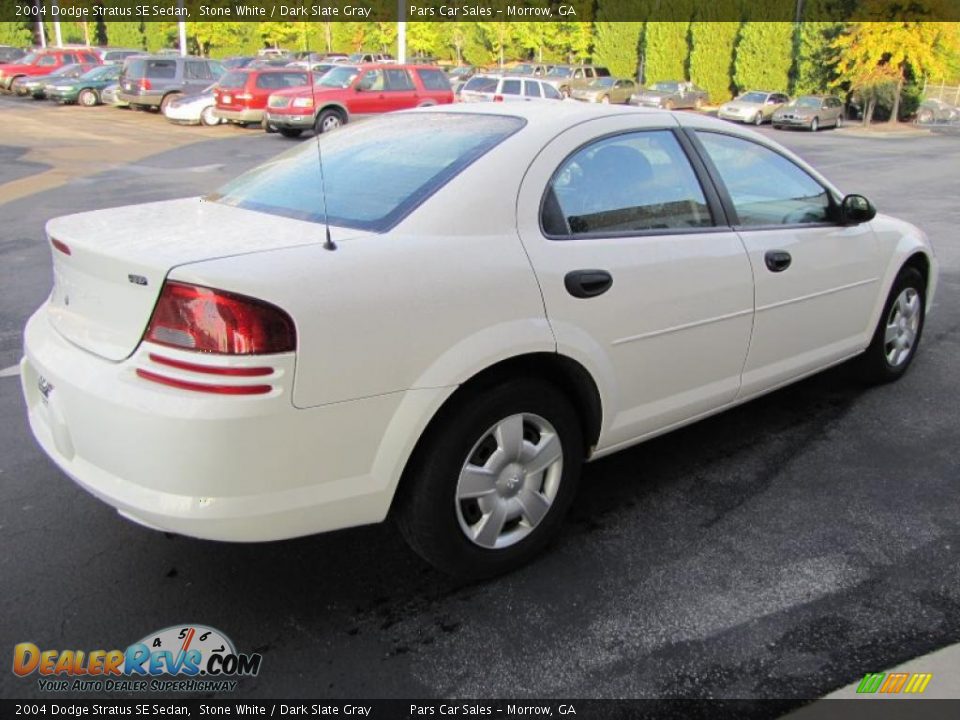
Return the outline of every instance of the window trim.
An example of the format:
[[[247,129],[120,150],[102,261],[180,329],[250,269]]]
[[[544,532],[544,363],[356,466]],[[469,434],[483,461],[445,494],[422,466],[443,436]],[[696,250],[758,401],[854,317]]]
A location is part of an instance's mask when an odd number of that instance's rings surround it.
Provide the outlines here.
[[[705,147],[699,139],[698,132],[705,132],[730,137],[759,146],[781,157],[806,175],[826,192],[830,202],[828,213],[839,218],[840,200],[833,191],[792,159],[775,148],[739,134],[722,129],[686,127],[683,132],[697,152],[719,196],[731,229],[739,233],[785,229],[821,228],[843,226],[839,220],[829,220],[824,222],[754,225],[745,225],[741,223],[731,196],[717,168]]]
[[[725,210],[703,164],[692,145],[678,127],[665,125],[614,131],[596,136],[578,146],[564,157],[551,174],[549,179],[542,193],[537,212],[538,227],[542,236],[551,241],[569,241],[624,238],[663,237],[701,233],[729,232],[731,228],[727,222]],[[712,224],[706,226],[691,228],[657,228],[646,230],[629,230],[596,232],[562,235],[547,233],[543,223],[543,211],[555,177],[561,168],[573,157],[587,147],[610,138],[646,132],[664,132],[672,134],[683,154],[687,159],[704,196]]]

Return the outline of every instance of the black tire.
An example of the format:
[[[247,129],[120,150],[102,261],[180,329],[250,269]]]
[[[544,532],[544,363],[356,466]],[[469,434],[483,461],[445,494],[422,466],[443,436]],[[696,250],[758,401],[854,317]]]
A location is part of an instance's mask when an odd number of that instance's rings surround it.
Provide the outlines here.
[[[165,114],[165,112],[170,103],[177,99],[180,95],[180,93],[169,93],[163,97],[159,106],[159,111],[161,114]]]
[[[265,133],[269,134],[273,134],[277,132],[277,129],[269,124],[267,120],[266,116],[264,116],[261,122],[261,126]]]
[[[148,108],[148,106],[140,104],[134,104],[132,103],[127,106],[131,109],[137,111],[146,111]]]
[[[303,130],[294,128],[280,128],[279,131],[283,137],[290,138],[297,138],[302,134]]]
[[[219,125],[221,121],[215,114],[213,105],[203,109],[200,114],[200,124],[204,126],[212,126]]]
[[[811,122],[810,125],[810,131],[813,132],[817,132],[819,128],[819,121],[817,117],[814,117]]]
[[[79,92],[77,100],[78,104],[85,107],[92,107],[100,104],[100,97],[96,90],[85,88]]]
[[[775,130],[781,130],[783,129],[781,125],[773,124],[772,127]]]
[[[340,127],[346,123],[346,121],[341,112],[335,109],[329,108],[320,112],[316,119],[314,127],[314,133],[319,134],[331,131]]]
[[[908,266],[901,269],[891,289],[870,345],[858,360],[860,375],[867,383],[878,384],[896,381],[906,373],[914,358],[922,336],[925,320],[926,287],[921,273],[914,267]],[[888,344],[885,338],[887,327],[894,314],[894,307],[901,295],[913,291],[919,299],[919,317],[914,339],[907,355],[894,365],[888,357]]]
[[[757,126],[761,126],[763,123],[763,112],[758,110],[756,115],[753,119],[753,125]]]
[[[557,533],[575,495],[584,455],[583,437],[579,420],[567,397],[552,384],[538,379],[518,378],[490,387],[465,390],[434,422],[421,441],[404,475],[394,508],[394,514],[401,532],[413,549],[441,571],[463,579],[477,579],[495,576],[518,568],[538,555]],[[502,420],[521,413],[531,414],[546,420],[555,430],[562,449],[562,467],[553,500],[542,519],[529,530],[524,530],[519,520],[511,521],[503,526],[508,533],[512,522],[526,534],[514,543],[502,548],[488,549],[468,538],[460,520],[472,509],[457,501],[457,489],[461,472],[474,447],[484,438],[491,439],[490,430]],[[475,500],[472,512],[480,512]]]

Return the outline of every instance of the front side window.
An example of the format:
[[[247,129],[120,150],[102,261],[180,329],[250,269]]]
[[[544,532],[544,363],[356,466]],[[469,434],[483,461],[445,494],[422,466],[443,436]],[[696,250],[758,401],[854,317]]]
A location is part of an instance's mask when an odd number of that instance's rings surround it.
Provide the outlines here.
[[[543,203],[541,222],[545,234],[559,237],[627,234],[661,230],[665,231],[713,226],[713,221],[705,196],[687,157],[672,132],[664,130],[627,133],[598,140],[578,150],[558,168],[548,186]]]
[[[437,190],[476,160],[522,127],[525,122],[517,117],[429,113],[379,119],[349,125],[338,132],[321,135],[323,176],[330,224],[377,232],[388,230],[425,201]],[[324,200],[321,188],[318,146],[312,142],[302,144],[241,176],[207,199],[264,213],[316,222],[324,221]]]
[[[42,56],[36,64],[40,66],[52,66],[57,64],[56,58],[54,56],[46,55],[47,56]]]
[[[698,135],[730,195],[741,226],[761,226],[817,223],[830,222],[832,201],[828,191],[818,182],[798,166],[775,151],[748,140],[718,133],[698,131]]]
[[[548,84],[544,84],[542,88],[545,97],[549,99],[559,100],[563,100],[563,97],[559,91],[552,85]]]
[[[377,92],[382,92],[385,88],[385,80],[383,70],[368,70],[362,77],[359,84],[360,89],[364,91]]]

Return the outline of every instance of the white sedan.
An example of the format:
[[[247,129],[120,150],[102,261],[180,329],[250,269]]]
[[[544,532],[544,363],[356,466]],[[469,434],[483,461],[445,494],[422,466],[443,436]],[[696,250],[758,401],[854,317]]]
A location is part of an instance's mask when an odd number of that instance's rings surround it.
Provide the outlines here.
[[[172,122],[178,124],[211,126],[224,122],[213,113],[216,106],[216,99],[214,93],[215,83],[199,93],[179,97],[167,103],[164,112],[165,117]]]
[[[21,376],[32,429],[39,444],[70,477],[132,521],[184,535],[230,541],[276,540],[396,518],[412,546],[437,567],[476,578],[509,570],[530,559],[556,534],[575,494],[582,464],[744,402],[857,355],[864,380],[887,381],[901,377],[913,360],[936,285],[937,263],[926,235],[908,223],[878,214],[864,197],[843,194],[799,158],[753,131],[696,115],[580,104],[459,105],[393,114],[322,136],[322,174],[316,143],[304,143],[207,196],[76,214],[48,222],[54,269],[53,293],[27,323]]]

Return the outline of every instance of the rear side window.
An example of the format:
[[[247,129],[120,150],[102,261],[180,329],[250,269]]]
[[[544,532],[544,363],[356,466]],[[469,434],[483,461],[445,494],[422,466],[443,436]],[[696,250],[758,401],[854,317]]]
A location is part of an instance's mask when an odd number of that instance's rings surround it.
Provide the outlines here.
[[[417,73],[425,89],[435,91],[448,91],[451,89],[449,79],[443,71],[436,69],[417,69]]]
[[[211,74],[206,62],[200,61],[191,61],[186,63],[185,68],[185,76],[187,79],[208,80],[212,80],[213,78],[212,74]]]
[[[608,69],[604,67],[599,67],[595,68],[597,77],[609,77],[610,73]]]
[[[220,88],[241,88],[245,86],[248,75],[248,73],[244,72],[231,71],[225,74],[218,83]]]
[[[496,91],[498,81],[496,78],[476,76],[467,81],[462,90],[474,92],[492,93]]]
[[[129,78],[141,79],[145,77],[152,79],[176,79],[176,60],[154,59],[137,59],[135,60],[128,60],[125,71],[125,75]]]
[[[477,159],[522,127],[525,121],[515,117],[429,113],[377,119],[351,125],[317,139],[322,145],[323,174],[330,224],[379,232],[389,229]],[[317,222],[324,221],[318,147],[312,142],[303,144],[232,181],[210,200],[265,213]]]
[[[502,84],[501,94],[508,95],[521,95],[521,80],[504,80]]]
[[[627,235],[648,231],[698,228],[714,225],[705,196],[687,157],[672,132],[660,130],[626,133],[590,143],[573,154],[556,171],[545,194],[541,215],[542,228],[547,235],[561,237]]]
[[[50,55],[44,55],[46,56],[41,56],[36,65],[43,66],[52,66],[57,64],[57,61],[55,57]]]
[[[388,69],[385,71],[386,83],[386,90],[393,91],[410,91],[415,90],[415,86],[406,69]]]
[[[541,97],[540,90],[540,84],[536,82],[530,81],[524,81],[524,95],[528,97],[534,97],[538,98]]]
[[[718,133],[698,131],[698,135],[729,193],[737,213],[740,225],[751,226],[785,225],[829,222],[832,203],[828,191],[806,172],[779,153],[751,141]]]

